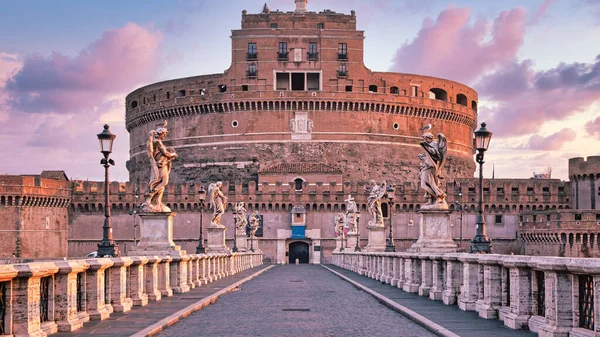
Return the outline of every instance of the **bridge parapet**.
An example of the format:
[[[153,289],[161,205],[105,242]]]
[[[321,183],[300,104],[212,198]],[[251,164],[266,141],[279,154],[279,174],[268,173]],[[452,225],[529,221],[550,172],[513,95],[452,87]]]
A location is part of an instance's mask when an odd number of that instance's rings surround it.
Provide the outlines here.
[[[435,254],[342,252],[333,254],[333,263],[338,266],[392,285],[409,292],[414,292],[434,300],[440,300],[447,305],[457,305],[461,310],[478,312],[479,316],[486,319],[500,319],[511,329],[528,329],[542,336],[595,336],[596,323],[600,317],[600,308],[597,295],[600,291],[600,259],[582,258],[540,257],[491,254],[485,255],[458,253]]]
[[[184,292],[194,288],[257,266],[262,265],[262,253],[211,254],[189,254],[181,257],[163,256],[142,256],[51,261],[0,265],[0,295],[3,300],[0,304],[0,335],[43,335],[55,333],[59,331],[73,331],[79,329],[89,320],[103,320],[109,318],[112,312],[126,312],[131,310],[133,306],[145,306],[150,301],[160,301],[162,297]]]

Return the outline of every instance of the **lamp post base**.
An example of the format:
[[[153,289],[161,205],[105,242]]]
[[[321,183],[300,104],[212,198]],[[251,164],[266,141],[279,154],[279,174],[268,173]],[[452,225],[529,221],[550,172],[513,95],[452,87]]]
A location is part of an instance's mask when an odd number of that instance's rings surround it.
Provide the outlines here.
[[[395,252],[396,250],[396,249],[392,242],[388,239],[388,243],[387,243],[385,248],[385,252]]]
[[[487,237],[482,235],[478,235],[471,241],[470,252],[471,253],[476,253],[491,254],[493,253],[492,244],[492,240]]]
[[[115,241],[111,240],[103,240],[102,242],[98,244],[98,248],[97,251],[98,257],[102,257],[106,256],[117,257],[119,256],[119,247],[117,243]]]

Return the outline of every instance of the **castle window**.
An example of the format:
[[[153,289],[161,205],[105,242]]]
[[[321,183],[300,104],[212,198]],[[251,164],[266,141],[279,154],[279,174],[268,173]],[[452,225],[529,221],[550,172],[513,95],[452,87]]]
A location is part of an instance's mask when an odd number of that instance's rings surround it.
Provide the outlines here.
[[[399,88],[394,86],[393,85],[390,89],[390,93],[393,94],[394,94],[398,95],[399,93]]]
[[[543,193],[548,194],[549,192],[549,187],[543,187]]]
[[[381,207],[382,215],[383,218],[388,218],[389,216],[389,211],[388,204],[384,202],[385,203],[381,203]]]
[[[537,215],[534,214],[532,217],[532,222],[536,222],[537,220]]]
[[[581,221],[582,219],[582,215],[580,213],[576,213],[574,216],[575,220],[577,221]]]
[[[471,104],[471,108],[476,111],[477,111],[477,103],[476,101],[472,101]]]
[[[181,97],[182,97],[186,96],[186,92],[185,90],[182,90],[178,91],[178,96]]]
[[[244,91],[248,91],[249,87],[248,85],[241,85],[241,90]]]
[[[248,47],[247,58],[249,60],[256,60],[257,58],[257,44],[254,42],[250,43],[248,43]]]
[[[279,42],[278,57],[279,60],[287,60],[288,58],[288,51],[287,42]]]
[[[278,28],[278,27],[277,23],[271,23],[270,27],[273,28]]]
[[[256,77],[257,77],[257,67],[255,63],[251,63],[249,64],[248,65],[248,70],[247,77],[251,78]]]
[[[146,97],[143,97],[143,104],[146,104]]]
[[[346,85],[345,87],[345,91],[348,92],[352,92],[352,85]]]
[[[448,100],[447,93],[445,90],[438,88],[431,88],[429,92],[429,98],[432,99],[446,101]]]
[[[456,97],[456,103],[464,106],[468,106],[468,102],[467,97],[463,94],[458,94]]]
[[[347,76],[347,65],[345,64],[340,64],[338,68],[338,77]]]
[[[301,91],[305,90],[305,73],[297,73],[295,72],[291,74],[292,88],[292,90],[297,91]]]
[[[131,102],[130,105],[131,108],[136,108],[138,106],[138,102],[134,100],[134,101]]]
[[[324,29],[324,23],[317,23],[317,29]]]
[[[298,191],[302,191],[303,187],[303,180],[300,178],[298,178],[294,180],[295,186],[295,190]]]
[[[153,97],[153,101],[156,102],[156,94],[154,94]]]
[[[596,221],[600,221],[600,214],[596,214]]]
[[[166,94],[166,98],[169,99],[170,99],[170,92],[167,91]]]
[[[227,86],[222,84],[223,85],[218,85],[219,91],[221,93],[223,93],[227,91]]]
[[[527,193],[529,194],[533,194],[534,190],[534,188],[532,187],[527,187]]]
[[[502,187],[497,187],[497,194],[504,194],[504,188]]]
[[[501,224],[502,222],[502,215],[495,215],[495,223],[497,224]]]
[[[318,73],[307,73],[307,90],[312,91],[319,91],[320,89],[320,74]]]
[[[418,86],[411,86],[411,94],[413,97],[417,97],[418,95]]]
[[[513,187],[512,186],[511,191],[513,194],[518,194],[519,192],[519,191],[518,187]]]
[[[338,46],[338,59],[340,60],[344,60],[348,59],[347,48],[347,44],[345,43],[339,43]]]
[[[369,92],[376,93],[378,89],[376,85],[370,85],[369,88]]]
[[[276,90],[289,90],[289,84],[290,74],[288,73],[276,73],[276,80],[275,84],[276,86]]]
[[[309,48],[307,54],[307,59],[310,60],[314,61],[318,60],[317,43],[315,42],[310,42],[309,44]]]

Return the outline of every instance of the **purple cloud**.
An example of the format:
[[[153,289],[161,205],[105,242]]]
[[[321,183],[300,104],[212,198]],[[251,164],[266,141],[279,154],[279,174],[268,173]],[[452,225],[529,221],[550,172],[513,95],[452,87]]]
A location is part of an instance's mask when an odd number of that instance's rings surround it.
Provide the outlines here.
[[[528,143],[523,147],[528,149],[537,150],[552,151],[556,151],[561,149],[564,143],[569,142],[575,140],[576,136],[576,132],[569,128],[565,128],[547,137],[536,135],[530,136]]]
[[[592,136],[599,140],[600,140],[600,117],[598,117],[593,120],[592,120],[585,124],[585,128],[588,133]]]

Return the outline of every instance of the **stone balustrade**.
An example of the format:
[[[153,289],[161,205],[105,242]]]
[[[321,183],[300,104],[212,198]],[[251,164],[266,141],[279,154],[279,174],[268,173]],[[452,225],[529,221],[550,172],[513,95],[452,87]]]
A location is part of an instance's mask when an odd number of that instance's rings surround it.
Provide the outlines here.
[[[163,297],[188,291],[192,288],[203,286],[209,282],[261,265],[263,258],[262,253],[235,253],[231,254],[189,254],[181,257],[161,256],[141,256],[110,258],[101,258],[0,265],[0,335],[31,336],[43,336],[61,331],[73,331],[80,328],[88,321],[109,319],[112,312],[126,312],[137,306],[144,306],[153,301],[160,301]]]
[[[480,317],[487,319],[500,319],[511,329],[528,329],[535,332],[540,336],[597,336],[600,328],[595,322],[600,322],[600,296],[595,296],[596,288],[600,293],[600,259],[521,256],[514,255],[451,253],[440,254],[339,252],[333,254],[333,264],[402,289],[435,300],[440,300],[447,305],[456,305],[463,311],[476,311]]]

